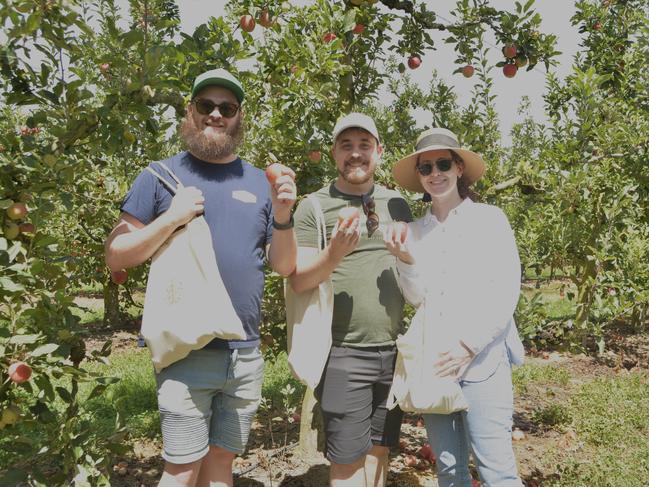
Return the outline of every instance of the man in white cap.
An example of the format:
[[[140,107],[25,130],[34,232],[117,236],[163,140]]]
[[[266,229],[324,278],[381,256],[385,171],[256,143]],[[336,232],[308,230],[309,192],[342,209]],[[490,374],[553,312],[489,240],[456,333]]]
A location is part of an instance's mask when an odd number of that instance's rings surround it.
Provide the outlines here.
[[[321,404],[327,441],[327,456],[331,463],[331,486],[384,486],[387,477],[389,448],[398,445],[402,414],[398,408],[387,410],[386,403],[392,380],[396,355],[395,340],[401,331],[404,301],[396,279],[395,261],[383,244],[382,229],[392,221],[411,221],[412,217],[407,203],[399,193],[375,184],[374,175],[383,151],[375,122],[365,114],[351,113],[338,121],[334,128],[332,153],[338,172],[338,179],[314,193],[321,205],[326,224],[328,244],[322,252],[318,251],[316,220],[313,204],[305,198],[297,208],[295,217],[298,246],[298,263],[289,283],[297,293],[312,290],[331,276],[334,288],[334,305],[332,325],[332,346],[326,366],[315,393]],[[356,216],[339,219],[340,209],[357,208]]]
[[[264,364],[260,349],[259,327],[264,280],[264,262],[266,258],[272,269],[285,277],[294,270],[297,249],[291,212],[296,199],[296,190],[292,174],[283,174],[271,186],[262,170],[241,159],[236,153],[243,136],[241,107],[244,97],[243,87],[235,77],[223,69],[214,69],[199,75],[195,80],[187,113],[179,130],[187,150],[149,168],[169,182],[174,182],[162,168],[167,166],[183,184],[174,195],[162,182],[147,170],[141,172],[122,203],[120,219],[106,242],[106,263],[113,270],[135,267],[147,261],[173,233],[201,213],[210,229],[218,270],[229,297],[246,333],[245,340],[224,340],[216,338],[200,349],[166,367],[156,374],[165,464],[160,486],[232,485],[232,463],[235,455],[244,452],[252,422],[260,402]]]

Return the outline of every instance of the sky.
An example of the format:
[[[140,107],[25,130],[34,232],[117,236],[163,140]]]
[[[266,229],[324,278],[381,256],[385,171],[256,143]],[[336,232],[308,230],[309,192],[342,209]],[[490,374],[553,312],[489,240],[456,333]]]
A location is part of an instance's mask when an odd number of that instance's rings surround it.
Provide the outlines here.
[[[496,96],[495,105],[500,121],[502,141],[507,146],[511,141],[510,133],[514,124],[520,120],[517,110],[523,96],[529,97],[531,104],[531,113],[535,120],[542,121],[547,119],[544,112],[543,94],[545,90],[546,75],[545,66],[537,65],[533,71],[520,70],[514,78],[505,78],[498,67],[490,73],[494,79],[493,92]],[[550,68],[562,79],[571,73],[573,58],[579,47],[580,37],[577,26],[571,26],[570,19],[575,11],[574,2],[558,0],[536,0],[533,7],[542,17],[541,33],[557,35],[557,50],[563,53],[556,58],[558,65]],[[442,80],[455,88],[460,106],[465,106],[470,102],[472,89],[477,77],[467,79],[460,74],[452,74],[456,68],[452,46],[441,42],[443,36],[438,32],[433,32],[432,36],[438,49],[425,54],[421,67],[408,73],[422,88],[426,88],[431,79],[431,73],[434,68]],[[181,20],[181,30],[190,33],[209,17],[223,15],[226,0],[178,0]],[[427,0],[438,15],[438,21],[445,23],[452,20],[448,12],[455,5],[455,1],[439,1]],[[495,46],[495,40],[486,38],[490,50],[488,58],[493,64],[503,59],[499,47]],[[514,11],[515,5],[514,0],[492,0],[490,4],[499,9]],[[420,127],[429,122],[425,113],[414,113]],[[290,0],[293,5],[303,5],[310,0]]]

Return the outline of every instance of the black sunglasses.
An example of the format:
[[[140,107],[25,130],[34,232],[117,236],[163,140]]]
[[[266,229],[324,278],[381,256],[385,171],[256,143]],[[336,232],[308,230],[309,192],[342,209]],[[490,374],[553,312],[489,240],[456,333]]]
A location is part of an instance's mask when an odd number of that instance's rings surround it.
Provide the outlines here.
[[[368,237],[371,237],[374,232],[378,229],[379,225],[379,217],[375,210],[375,202],[372,196],[368,194],[363,194],[361,198],[362,202],[362,207],[364,212],[367,217],[366,224],[367,231],[368,233]]]
[[[216,107],[218,109],[220,114],[226,118],[231,118],[236,115],[240,107],[238,104],[228,102],[218,103],[219,104],[207,99],[197,98],[192,101],[196,107],[197,112],[202,115],[208,115],[212,113]]]
[[[450,170],[453,163],[453,159],[439,159],[434,162],[435,165],[440,172],[446,172]],[[431,174],[433,170],[433,163],[427,162],[425,163],[416,165],[416,169],[419,174],[423,176],[427,176]]]

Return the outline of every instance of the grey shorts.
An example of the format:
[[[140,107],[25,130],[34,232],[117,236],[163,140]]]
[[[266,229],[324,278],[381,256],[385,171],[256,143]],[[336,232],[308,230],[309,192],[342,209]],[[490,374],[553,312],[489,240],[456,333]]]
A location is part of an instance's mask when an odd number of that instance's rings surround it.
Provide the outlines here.
[[[156,376],[163,443],[163,458],[171,463],[184,464],[197,461],[207,454],[210,445],[218,446],[234,453],[243,453],[248,439],[250,428],[260,402],[264,367],[263,357],[258,347],[231,350],[219,349],[204,349],[193,351],[185,358],[164,369]]]
[[[393,377],[396,358],[396,347],[380,347],[358,348],[333,346],[321,380],[315,391],[322,408],[326,438],[327,458],[334,463],[343,464],[352,464],[369,452],[373,445],[393,447],[398,445],[401,424],[403,413],[398,406],[391,410],[387,410],[386,403]]]

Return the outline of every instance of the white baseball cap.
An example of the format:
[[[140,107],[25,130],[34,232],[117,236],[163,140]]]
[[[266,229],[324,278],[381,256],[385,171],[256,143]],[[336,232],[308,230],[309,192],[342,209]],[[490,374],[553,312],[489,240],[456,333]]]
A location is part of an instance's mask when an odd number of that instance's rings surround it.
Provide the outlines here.
[[[338,119],[333,130],[333,144],[335,145],[337,137],[345,130],[352,128],[359,128],[366,131],[376,138],[378,144],[380,141],[377,128],[372,118],[364,114],[356,112],[353,112]]]

